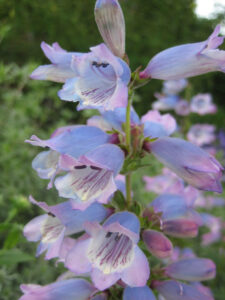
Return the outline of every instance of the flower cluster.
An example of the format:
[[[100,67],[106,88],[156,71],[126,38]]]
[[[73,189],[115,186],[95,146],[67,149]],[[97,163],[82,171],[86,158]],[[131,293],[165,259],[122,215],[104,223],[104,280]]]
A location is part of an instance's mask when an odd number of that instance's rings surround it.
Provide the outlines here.
[[[145,70],[140,73],[140,68],[131,73],[125,48],[125,24],[122,10],[117,0],[97,0],[95,7],[95,19],[104,43],[90,48],[88,53],[67,52],[56,43],[51,46],[42,41],[41,48],[52,64],[37,67],[31,75],[31,79],[48,80],[63,83],[58,95],[61,100],[79,102],[77,109],[97,109],[99,114],[91,116],[85,125],[71,125],[56,129],[48,139],[44,140],[34,135],[26,142],[34,146],[46,148],[33,159],[32,166],[40,178],[50,180],[46,188],[56,188],[60,199],[52,207],[45,202],[38,202],[30,195],[30,202],[44,210],[43,214],[30,221],[24,228],[24,235],[29,241],[38,242],[37,255],[44,253],[47,260],[55,258],[71,272],[69,279],[62,275],[56,282],[43,286],[29,284],[20,286],[24,294],[19,300],[53,299],[102,300],[111,299],[110,295],[116,293],[125,300],[156,300],[155,291],[159,294],[159,299],[172,300],[213,299],[211,292],[199,282],[215,278],[215,265],[210,259],[198,258],[193,254],[188,255],[174,247],[169,237],[184,238],[192,238],[197,236],[199,227],[210,223],[210,215],[197,213],[196,208],[202,194],[198,190],[222,192],[221,180],[223,167],[212,155],[198,147],[214,140],[213,127],[208,127],[209,136],[205,136],[205,128],[200,140],[196,138],[195,132],[200,133],[199,129],[192,128],[187,137],[194,144],[177,137],[169,137],[178,129],[176,121],[170,114],[160,114],[158,110],[174,108],[178,98],[177,94],[188,84],[184,78],[218,70],[225,71],[225,52],[216,49],[223,41],[224,37],[219,37],[219,25],[207,41],[174,47],[157,54],[149,63]],[[154,177],[145,177],[147,189],[157,193],[158,197],[146,205],[139,198],[134,201],[131,183],[131,177],[133,172],[143,166],[143,157],[150,162],[156,158],[167,167],[161,175]],[[166,96],[140,119],[132,105],[133,92],[141,85],[148,83],[149,78],[170,80],[164,83],[163,92]],[[192,111],[203,113],[216,111],[211,102],[204,104],[204,95],[197,95],[191,102]],[[212,230],[211,235],[203,239],[205,244],[211,239],[215,239],[216,229]],[[158,260],[157,266],[150,269],[150,261]],[[59,202],[61,198],[65,198],[63,202]]]

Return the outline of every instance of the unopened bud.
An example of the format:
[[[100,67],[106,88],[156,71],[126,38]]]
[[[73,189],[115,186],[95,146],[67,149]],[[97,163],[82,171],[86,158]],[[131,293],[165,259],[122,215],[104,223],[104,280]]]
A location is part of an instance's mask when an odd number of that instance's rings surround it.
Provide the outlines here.
[[[174,279],[192,281],[200,281],[207,280],[211,279],[215,277],[216,269],[216,267],[213,261],[209,259],[199,258],[191,258],[187,259],[183,259],[171,264],[171,265],[167,266],[165,271],[168,276]]]
[[[123,58],[125,54],[125,23],[123,13],[121,8],[117,0],[97,0],[95,7],[95,18],[98,28],[103,39],[106,44],[113,54],[119,57]]]
[[[172,244],[168,238],[163,234],[160,232],[153,230],[145,230],[143,233],[143,239],[147,248],[151,254],[155,256],[158,258],[162,259],[168,257],[172,255],[173,248]]]
[[[185,238],[189,238],[196,237],[198,233],[198,225],[194,220],[184,219],[176,219],[172,220],[168,220],[163,222],[163,228],[162,228],[164,233],[175,237]]]

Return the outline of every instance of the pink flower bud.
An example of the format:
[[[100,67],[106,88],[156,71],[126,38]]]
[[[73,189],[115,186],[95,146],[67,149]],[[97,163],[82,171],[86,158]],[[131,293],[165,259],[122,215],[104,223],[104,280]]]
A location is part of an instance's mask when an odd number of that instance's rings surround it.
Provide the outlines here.
[[[123,58],[125,54],[125,23],[123,13],[121,8],[117,0],[97,0],[95,7],[95,19],[99,30],[102,37],[104,41],[108,47],[113,53],[115,55]]]
[[[195,281],[200,281],[207,280],[211,279],[215,277],[216,269],[214,262],[209,259],[199,258],[188,258],[190,259],[185,259],[177,261],[178,262],[173,263],[166,267],[165,271],[168,276],[172,278],[180,280]]]
[[[172,254],[173,248],[171,241],[163,234],[157,231],[153,230],[145,230],[142,236],[146,246],[150,253],[160,259],[169,257]]]
[[[199,227],[196,221],[187,219],[173,219],[175,220],[171,220],[165,221],[163,223],[163,232],[169,235],[176,237],[187,238],[191,238],[197,236],[198,232],[198,227]]]

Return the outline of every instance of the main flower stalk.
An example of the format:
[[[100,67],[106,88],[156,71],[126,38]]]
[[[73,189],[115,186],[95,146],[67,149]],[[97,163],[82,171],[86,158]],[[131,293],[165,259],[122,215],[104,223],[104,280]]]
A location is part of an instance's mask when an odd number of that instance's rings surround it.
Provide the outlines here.
[[[133,92],[130,88],[129,93],[128,102],[126,110],[126,117],[125,132],[125,136],[126,146],[128,154],[128,156],[130,155],[132,150],[131,147],[131,132],[130,117],[131,107],[133,95]],[[126,175],[126,191],[127,203],[127,207],[130,207],[132,202],[131,189],[131,172],[129,171]]]

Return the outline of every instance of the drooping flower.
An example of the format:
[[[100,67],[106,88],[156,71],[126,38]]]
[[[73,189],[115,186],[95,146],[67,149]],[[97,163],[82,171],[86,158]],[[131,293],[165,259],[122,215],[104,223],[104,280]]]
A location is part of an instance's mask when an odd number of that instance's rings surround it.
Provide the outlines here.
[[[123,300],[156,300],[155,296],[151,289],[147,286],[141,287],[131,287],[127,286],[124,290],[123,296]]]
[[[46,213],[37,217],[33,219],[26,225],[25,225],[23,233],[27,240],[35,242],[40,241],[37,251],[36,256],[40,255],[46,250],[46,259],[50,259],[54,257],[59,257],[64,243],[70,243],[73,247],[73,242],[67,240],[65,241],[66,236],[84,231],[84,223],[87,221],[96,221],[101,222],[109,215],[109,211],[102,206],[102,205],[98,203],[94,203],[90,206],[84,211],[76,210],[72,209],[71,201],[67,201],[53,206],[49,206],[44,202],[39,202],[35,201],[31,196],[30,198],[30,202],[42,208]]]
[[[191,111],[199,114],[200,115],[211,114],[216,113],[217,109],[216,105],[212,103],[212,98],[211,94],[198,94],[191,99],[190,107]]]
[[[215,126],[207,124],[194,124],[189,130],[187,134],[187,137],[189,141],[199,146],[206,145],[204,144],[209,144],[215,141],[216,137],[215,132]]]
[[[221,178],[223,168],[218,161],[200,148],[186,141],[176,138],[163,137],[158,139],[150,144],[150,150],[156,157],[160,161],[182,178],[190,184],[199,189],[218,192],[220,193],[222,189],[219,179]]]
[[[154,56],[150,61],[144,71],[140,73],[140,78],[152,78],[166,80],[176,80],[190,77],[214,71],[220,71],[225,72],[225,51],[216,48],[223,43],[224,37],[219,37],[220,25],[217,25],[214,31],[206,41],[195,43],[181,45],[170,48],[163,51]]]
[[[140,225],[137,217],[133,214],[129,212],[119,212],[109,217],[102,226],[97,223],[86,223],[86,230],[90,236],[90,237],[75,244],[74,248],[69,253],[66,260],[66,266],[72,271],[78,274],[89,272],[91,272],[91,277],[93,282],[98,289],[103,290],[109,287],[115,283],[120,279],[125,283],[132,287],[145,285],[150,273],[147,259],[144,254],[137,245],[139,238]]]
[[[87,281],[83,279],[71,279],[67,280],[58,281],[44,286],[33,284],[22,284],[20,288],[24,294],[19,300],[60,300],[64,299],[69,300],[87,300],[91,298],[89,298],[96,290],[93,285],[92,285]]]
[[[97,0],[95,5],[95,9],[94,11],[95,15],[95,19],[99,30],[104,41],[113,54],[119,57],[123,58],[125,54],[125,23],[123,13],[119,3],[117,0]]]

